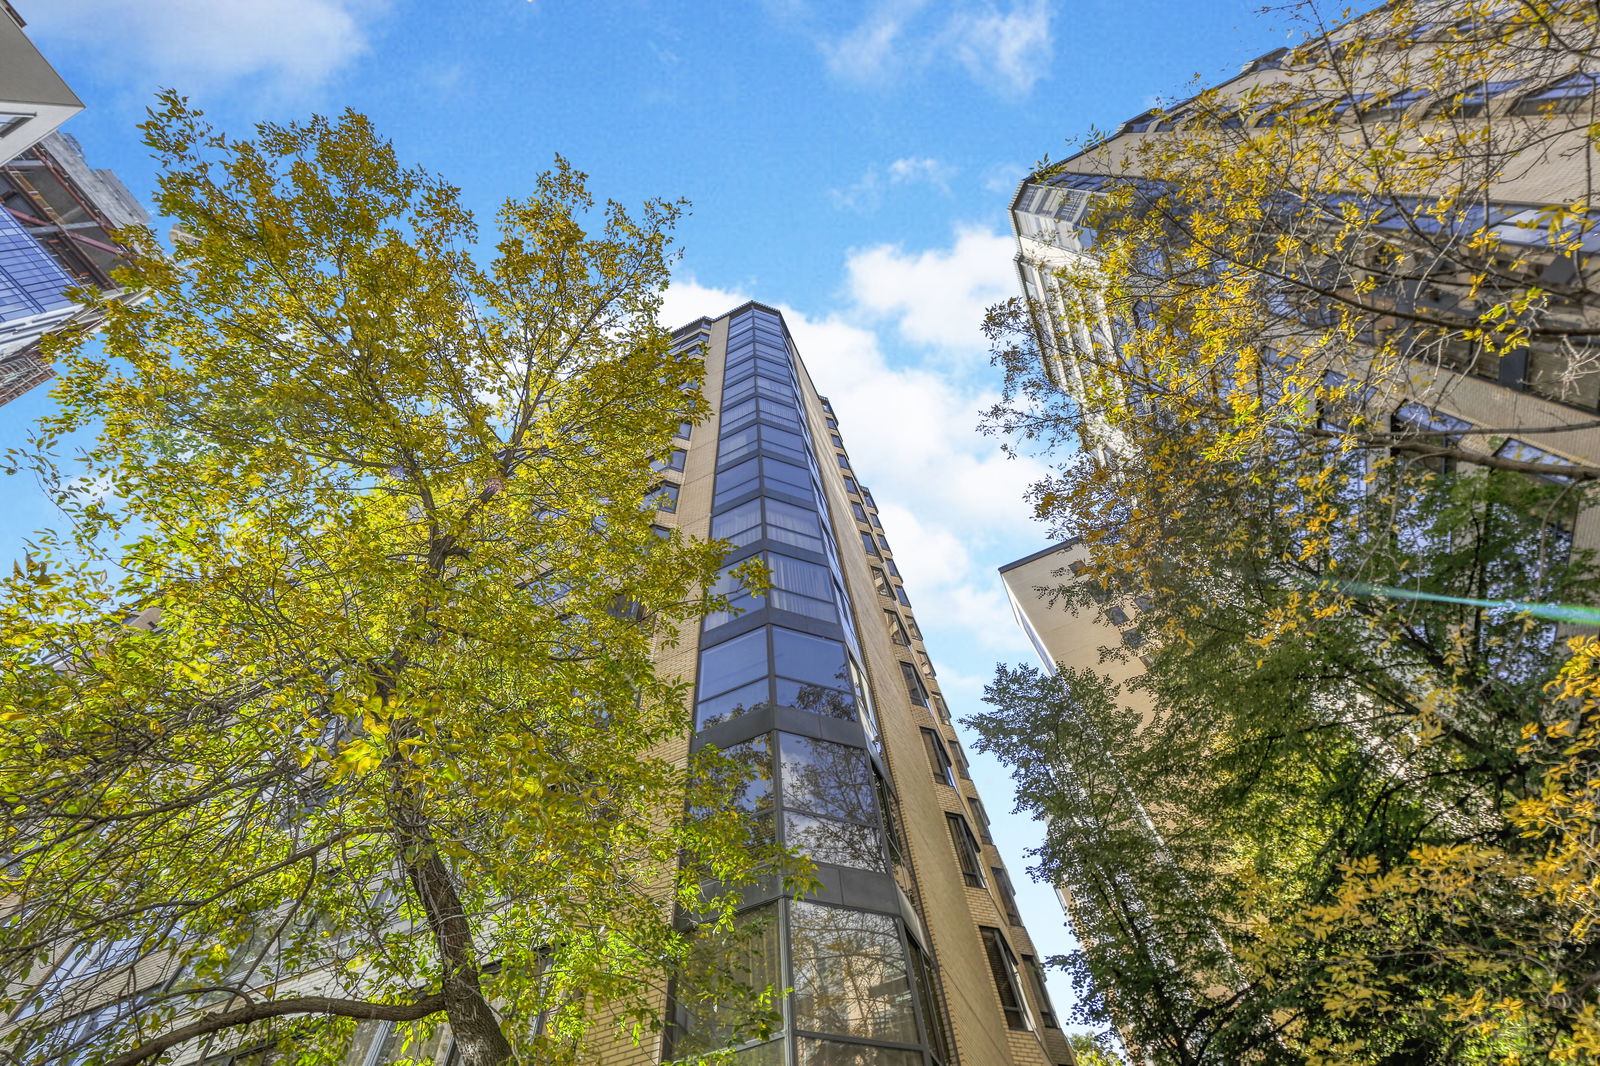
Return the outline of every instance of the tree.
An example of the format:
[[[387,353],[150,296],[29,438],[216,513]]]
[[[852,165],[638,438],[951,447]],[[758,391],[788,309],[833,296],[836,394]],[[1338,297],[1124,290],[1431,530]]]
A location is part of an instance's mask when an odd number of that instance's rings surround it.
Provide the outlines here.
[[[358,1021],[390,1020],[415,1054],[445,1020],[464,1064],[575,1061],[596,1018],[608,1011],[635,1039],[661,1022],[649,991],[690,954],[690,938],[672,923],[675,901],[715,927],[731,916],[731,887],[702,896],[701,877],[733,887],[779,857],[753,837],[731,802],[739,775],[714,755],[685,764],[685,685],[655,672],[652,657],[710,608],[721,548],[654,527],[653,492],[677,425],[703,415],[698,353],[673,350],[655,321],[681,203],[606,204],[602,232],[586,233],[587,179],[559,157],[529,198],[505,203],[490,265],[473,260],[478,231],[450,184],[401,165],[362,115],[260,127],[254,140],[225,137],[169,92],[143,128],[162,165],[158,208],[180,226],[175,255],[146,233],[129,234],[140,305],[106,304],[103,352],[79,334],[57,342],[59,412],[44,419],[36,452],[12,460],[38,472],[64,503],[70,531],[40,534],[0,596],[0,892],[0,972],[14,976],[3,998],[25,1009],[6,1061],[141,1063],[269,1046],[293,1062],[338,1061]],[[94,440],[72,463],[57,457],[60,442],[81,431]]]
[[[1137,614],[1154,719],[1129,726],[1102,676],[997,674],[984,741],[1018,768],[1024,805],[1053,818],[1040,872],[1069,886],[1086,946],[1070,964],[1091,986],[1089,1020],[1115,1023],[1161,1062],[1584,1062],[1596,1037],[1593,942],[1579,902],[1588,878],[1585,742],[1559,752],[1524,739],[1582,734],[1574,689],[1551,619],[1578,619],[1596,596],[1594,560],[1581,548],[1595,466],[1537,453],[1596,425],[1590,173],[1593,142],[1595,12],[1567,3],[1443,4],[1400,1],[1331,29],[1314,5],[1299,5],[1313,32],[1303,45],[1259,60],[1247,77],[1151,113],[1038,176],[1061,194],[1049,209],[1068,223],[1048,292],[994,309],[988,322],[1008,391],[987,422],[1021,447],[1068,455],[1030,498],[1055,531],[1090,543],[1089,570],[1057,592],[1065,610]],[[1583,410],[1541,405],[1515,422],[1472,426],[1439,416],[1480,376]]]

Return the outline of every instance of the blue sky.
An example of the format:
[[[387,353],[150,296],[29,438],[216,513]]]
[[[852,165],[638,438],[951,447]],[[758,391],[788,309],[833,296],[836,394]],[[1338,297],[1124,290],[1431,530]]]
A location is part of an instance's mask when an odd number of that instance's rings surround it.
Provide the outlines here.
[[[134,128],[159,86],[179,88],[226,130],[350,107],[370,115],[406,160],[447,176],[486,222],[502,199],[526,194],[557,151],[591,175],[594,192],[632,204],[651,196],[690,198],[694,213],[680,233],[686,252],[663,314],[669,327],[753,297],[783,307],[815,382],[834,402],[857,472],[876,497],[948,700],[957,716],[975,711],[994,663],[1031,657],[1005,603],[995,568],[1042,546],[1043,531],[1029,519],[1020,495],[1039,467],[1005,460],[973,427],[999,387],[979,329],[984,306],[1013,293],[1006,205],[1017,180],[1041,155],[1059,156],[1092,125],[1107,129],[1200,78],[1215,80],[1285,40],[1282,27],[1254,14],[1261,0],[748,0],[456,0],[14,0],[35,42],[89,107],[67,125],[95,165],[112,169],[147,202],[156,170]],[[974,769],[1041,955],[1070,948],[1054,895],[1022,874],[1038,828],[1009,812],[1009,781],[998,765],[974,754]],[[17,477],[0,481],[0,564],[54,515],[34,484]],[[50,399],[41,389],[0,410],[0,449],[16,444]],[[1071,994],[1058,976],[1051,983],[1063,1013]]]

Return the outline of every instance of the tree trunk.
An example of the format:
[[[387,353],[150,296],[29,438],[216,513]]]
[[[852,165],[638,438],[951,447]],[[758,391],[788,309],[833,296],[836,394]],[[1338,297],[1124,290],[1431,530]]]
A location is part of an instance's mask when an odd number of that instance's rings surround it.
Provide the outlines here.
[[[514,1060],[513,1049],[502,1031],[498,1017],[481,992],[480,973],[463,904],[443,860],[439,856],[431,830],[412,787],[402,780],[403,767],[395,765],[389,810],[399,854],[435,940],[441,967],[441,986],[446,1011],[462,1066],[501,1066]]]

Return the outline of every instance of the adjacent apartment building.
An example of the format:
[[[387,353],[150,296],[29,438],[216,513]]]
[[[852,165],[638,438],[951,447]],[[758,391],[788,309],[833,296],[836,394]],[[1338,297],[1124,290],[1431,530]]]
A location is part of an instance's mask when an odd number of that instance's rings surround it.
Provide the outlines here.
[[[85,309],[65,294],[72,288],[86,285],[107,294],[121,292],[110,273],[123,264],[124,251],[112,236],[117,228],[149,224],[150,218],[112,171],[90,167],[76,139],[56,128],[84,106],[29,40],[14,8],[0,0],[0,398],[4,404],[54,376],[37,347],[43,335],[85,319]]]

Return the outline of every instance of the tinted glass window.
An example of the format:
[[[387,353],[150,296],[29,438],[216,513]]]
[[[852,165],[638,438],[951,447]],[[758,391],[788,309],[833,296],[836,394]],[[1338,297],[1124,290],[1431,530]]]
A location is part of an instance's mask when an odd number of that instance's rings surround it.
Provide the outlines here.
[[[771,570],[773,588],[825,601],[831,601],[832,580],[828,569],[823,566],[774,553],[767,556],[767,561]]]
[[[924,1066],[921,1052],[867,1045],[850,1044],[803,1036],[798,1039],[799,1066]],[[737,1066],[746,1066],[736,1054]]]
[[[772,459],[762,459],[762,471],[767,480],[775,483],[781,488],[786,486],[798,488],[809,494],[811,486],[810,472],[802,467]]]
[[[791,504],[770,499],[766,504],[766,514],[768,526],[767,536],[776,541],[816,551],[822,550],[818,517],[813,513]]]
[[[769,682],[764,678],[759,681],[748,684],[717,696],[702,700],[697,704],[696,729],[700,730],[766,706],[769,699]]]
[[[816,861],[885,873],[887,869],[880,833],[874,827],[786,811],[784,817],[785,842]]]
[[[859,748],[790,734],[779,734],[779,762],[782,770],[783,806],[830,817],[873,823],[877,817],[871,765],[865,752]]]
[[[775,682],[776,701],[779,706],[791,707],[811,713],[844,720],[855,720],[856,700],[851,692],[821,686],[815,683],[780,679]]]
[[[758,629],[703,651],[700,658],[699,692],[707,696],[713,696],[767,675],[768,669],[764,629]]]
[[[713,539],[727,539],[739,547],[760,537],[761,508],[759,500],[751,500],[731,510],[716,516],[712,519],[711,532]]]
[[[817,637],[780,627],[772,627],[774,651],[774,672],[786,678],[836,688],[848,688],[848,675],[843,644],[839,641]]]
[[[742,936],[727,938],[707,929],[697,936],[684,970],[678,978],[680,993],[674,1020],[673,1055],[685,1057],[710,1052],[725,1046],[747,1010],[749,994],[771,987],[781,992],[783,985],[777,904],[768,904],[739,915],[736,922]],[[729,972],[747,991],[716,997],[705,996],[708,991],[725,992],[718,978]],[[781,1053],[770,1063],[782,1063]]]
[[[807,1030],[910,1044],[918,1041],[907,965],[895,918],[886,915],[797,901],[790,904],[790,927],[793,964],[793,1009],[796,1028]]]

